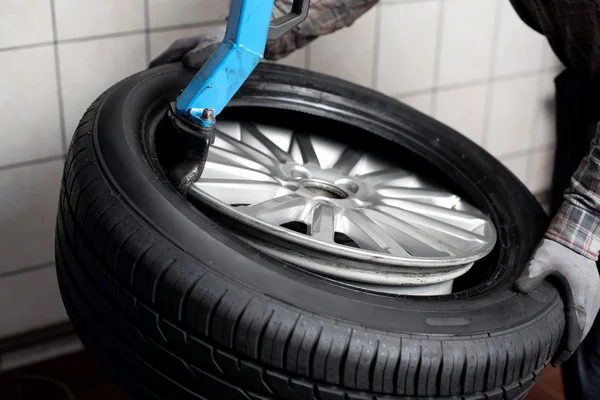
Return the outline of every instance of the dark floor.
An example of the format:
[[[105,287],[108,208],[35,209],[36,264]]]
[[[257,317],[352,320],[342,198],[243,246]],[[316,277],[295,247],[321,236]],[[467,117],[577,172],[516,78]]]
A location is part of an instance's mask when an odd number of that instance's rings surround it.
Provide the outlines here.
[[[128,396],[122,393],[120,389],[107,378],[99,367],[87,352],[81,352],[8,372],[0,377],[0,400],[36,400],[40,399],[49,400],[131,400]],[[540,377],[540,383],[535,386],[526,400],[564,400],[560,370],[553,368],[547,368]]]

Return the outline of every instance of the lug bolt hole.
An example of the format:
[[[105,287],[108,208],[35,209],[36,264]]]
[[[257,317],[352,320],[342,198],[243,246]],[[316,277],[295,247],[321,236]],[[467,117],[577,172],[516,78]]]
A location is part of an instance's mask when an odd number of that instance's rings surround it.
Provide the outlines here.
[[[293,191],[297,191],[300,187],[300,186],[297,182],[289,181],[284,184],[284,186],[288,189]]]
[[[297,178],[303,179],[310,178],[310,173],[306,170],[301,167],[294,167],[296,168],[292,169],[290,173],[292,177]]]
[[[354,194],[358,192],[359,188],[358,184],[351,180],[347,179],[342,179],[335,182],[336,186],[350,193]]]

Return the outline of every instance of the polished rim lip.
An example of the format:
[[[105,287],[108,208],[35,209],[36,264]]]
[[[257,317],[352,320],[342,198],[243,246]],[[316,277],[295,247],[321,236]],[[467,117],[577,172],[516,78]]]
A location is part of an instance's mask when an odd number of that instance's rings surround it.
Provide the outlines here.
[[[473,263],[489,254],[493,249],[497,241],[497,234],[494,224],[490,221],[492,229],[489,242],[475,255],[466,257],[403,257],[394,255],[363,250],[337,244],[332,244],[316,240],[309,236],[253,218],[241,212],[192,185],[188,190],[193,193],[195,199],[240,223],[258,229],[263,234],[272,236],[289,243],[305,247],[307,242],[315,246],[311,250],[319,252],[326,252],[344,259],[367,261],[371,263],[393,266],[411,266],[429,268],[452,266],[460,266]]]
[[[339,279],[343,282],[348,281],[351,286],[360,287],[362,283],[370,285],[413,287],[441,284],[454,280],[469,271],[474,266],[473,262],[465,264],[433,268],[426,268],[419,266],[414,266],[419,270],[408,270],[404,268],[369,263],[368,265],[355,260],[348,262],[342,259],[338,260],[327,260],[314,255],[306,255],[292,249],[286,249],[279,246],[274,246],[263,240],[238,233],[238,237],[266,254],[286,261],[292,264],[310,271],[333,278]],[[344,264],[342,268],[340,262]]]

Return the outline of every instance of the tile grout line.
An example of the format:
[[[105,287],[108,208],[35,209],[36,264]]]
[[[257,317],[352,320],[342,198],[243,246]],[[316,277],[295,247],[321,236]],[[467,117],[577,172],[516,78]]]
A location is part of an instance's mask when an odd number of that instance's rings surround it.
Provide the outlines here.
[[[435,52],[434,57],[433,85],[430,91],[431,96],[430,105],[430,115],[435,116],[437,112],[437,96],[439,84],[441,70],[440,66],[442,46],[443,46],[443,30],[445,19],[445,8],[446,0],[440,0],[438,4],[438,15]]]
[[[547,68],[536,71],[517,72],[510,74],[489,78],[478,79],[471,81],[452,83],[435,87],[437,92],[445,92],[453,90],[466,89],[478,86],[488,85],[497,82],[508,82],[517,79],[537,76],[541,74],[544,74],[555,71],[553,68]],[[394,93],[388,96],[398,98],[417,96],[431,92],[432,88],[426,88],[406,92]]]
[[[371,84],[371,88],[375,90],[378,84],[379,64],[380,47],[381,39],[381,31],[380,29],[382,17],[382,3],[376,4],[374,27],[374,37],[373,56],[372,63]]]
[[[491,124],[491,111],[494,92],[494,86],[493,84],[496,80],[495,76],[496,68],[496,64],[498,56],[498,46],[501,18],[501,10],[502,4],[501,0],[496,0],[496,17],[495,17],[491,49],[491,54],[489,74],[489,79],[485,101],[484,121],[482,129],[483,128],[482,147],[486,148],[488,144]]]
[[[5,52],[17,51],[26,49],[35,48],[54,45],[52,44],[54,44],[53,40],[48,42],[42,42],[27,44],[9,47],[0,48],[0,53]]]
[[[68,150],[68,146],[66,134],[66,128],[64,110],[64,105],[62,87],[62,80],[60,66],[60,60],[58,43],[57,25],[55,7],[55,0],[50,0],[51,10],[51,17],[53,37],[53,45],[55,64],[55,81],[57,89],[58,106],[61,141],[63,154],[66,154]]]
[[[546,68],[544,69],[536,70],[512,73],[499,76],[468,81],[442,85],[435,87],[437,92],[442,92],[470,88],[478,86],[486,85],[498,82],[506,82],[522,78],[533,77],[543,74],[554,72],[554,68]],[[396,98],[408,97],[430,93],[433,88],[426,88],[412,91],[402,92],[389,95]]]
[[[146,64],[149,65],[151,61],[151,54],[150,31],[150,19],[149,0],[144,0],[143,4],[144,14],[144,26],[145,44],[146,60]]]
[[[38,264],[17,269],[17,270],[0,273],[0,280],[9,278],[20,275],[45,269],[53,267],[55,264],[54,260],[50,261]]]
[[[0,53],[40,47],[49,46],[56,44],[60,45],[65,44],[78,43],[96,40],[123,37],[139,34],[144,34],[146,30],[144,29],[139,29],[127,31],[93,35],[81,37],[70,38],[59,40],[58,39],[48,42],[41,42],[23,45],[0,48]],[[220,20],[216,20],[197,23],[172,25],[161,27],[149,28],[148,33],[161,32],[166,32],[184,29],[208,27],[217,25],[223,22]]]
[[[65,160],[66,157],[65,154],[56,155],[27,161],[8,164],[4,165],[0,165],[0,172],[19,168],[24,167],[37,165],[52,162],[52,161]]]
[[[554,145],[543,145],[540,146],[513,151],[506,153],[498,155],[494,155],[492,156],[500,161],[509,161],[521,157],[528,156],[532,154],[535,154],[544,152],[554,150]]]
[[[536,126],[540,116],[543,111],[543,107],[541,96],[543,84],[542,76],[540,75],[537,82],[536,87],[536,96],[537,102],[534,106],[533,112],[533,116],[529,136],[529,151],[528,158],[526,161],[525,180],[528,187],[531,183],[533,163],[533,156],[535,153],[533,150],[533,146],[535,142],[534,137],[536,133]],[[541,54],[541,64],[543,67],[545,56],[544,49],[542,49]]]
[[[384,5],[389,4],[389,5],[398,4],[420,3],[424,3],[433,1],[437,1],[435,0],[386,0],[380,2]]]

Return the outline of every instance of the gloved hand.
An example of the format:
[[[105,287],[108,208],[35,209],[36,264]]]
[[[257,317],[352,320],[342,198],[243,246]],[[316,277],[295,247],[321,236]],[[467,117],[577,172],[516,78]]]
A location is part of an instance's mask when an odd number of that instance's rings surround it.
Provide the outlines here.
[[[566,341],[564,347],[553,360],[553,364],[558,365],[565,361],[569,358],[586,336],[591,328],[600,307],[600,276],[595,262],[554,241],[547,239],[543,239],[533,255],[528,265],[516,282],[517,289],[525,293],[531,292],[545,278],[550,275],[555,276],[563,286],[563,299],[567,308],[566,317]]]
[[[352,25],[356,19],[363,15],[375,5],[379,0],[311,0],[308,17],[296,27],[278,39],[268,43],[265,52],[265,60],[278,60],[305,46],[319,37]],[[167,50],[150,63],[149,68],[168,63],[182,61],[186,67],[199,69],[216,48],[223,38],[226,26],[224,25],[205,33],[175,41]],[[276,0],[274,9],[273,17],[277,18],[287,14],[291,8],[293,0]]]
[[[156,58],[149,64],[149,68],[151,68],[168,63],[182,61],[186,67],[199,69],[210,56],[222,41],[225,34],[226,25],[224,24],[215,27],[203,33],[190,37],[179,39],[172,43],[169,48]]]

